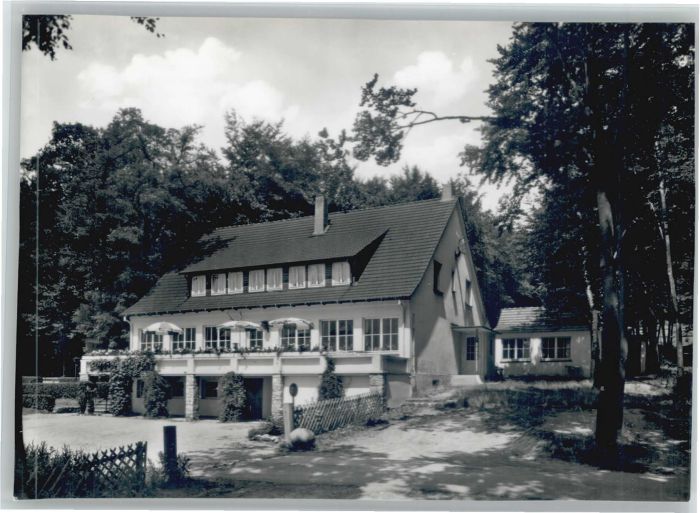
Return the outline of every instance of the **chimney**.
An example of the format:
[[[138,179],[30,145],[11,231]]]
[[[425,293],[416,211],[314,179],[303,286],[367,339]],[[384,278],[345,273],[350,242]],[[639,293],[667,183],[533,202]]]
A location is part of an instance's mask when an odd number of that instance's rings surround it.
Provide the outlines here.
[[[450,201],[454,199],[454,192],[452,180],[450,180],[444,184],[442,188],[441,195],[441,201]]]
[[[315,205],[314,228],[313,235],[320,235],[324,234],[329,224],[328,219],[328,210],[325,198],[323,195],[320,195],[315,197]]]

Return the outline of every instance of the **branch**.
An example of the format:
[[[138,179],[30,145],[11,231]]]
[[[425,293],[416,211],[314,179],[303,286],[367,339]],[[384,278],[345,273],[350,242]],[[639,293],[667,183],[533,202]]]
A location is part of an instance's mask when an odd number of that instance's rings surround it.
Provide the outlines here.
[[[467,116],[463,115],[449,116],[439,116],[433,112],[420,110],[414,110],[402,114],[398,117],[404,119],[410,116],[415,115],[414,119],[405,125],[396,125],[397,129],[401,130],[438,121],[453,120],[457,120],[464,124],[473,121],[492,121],[496,118],[489,116]],[[422,116],[429,116],[429,119],[419,120]]]

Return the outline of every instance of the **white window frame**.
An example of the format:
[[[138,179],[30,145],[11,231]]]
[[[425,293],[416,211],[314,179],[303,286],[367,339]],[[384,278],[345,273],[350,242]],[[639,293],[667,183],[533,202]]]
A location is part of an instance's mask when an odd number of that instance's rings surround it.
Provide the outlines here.
[[[531,357],[531,342],[530,338],[514,337],[509,338],[505,338],[501,340],[501,361],[506,362],[529,362]],[[513,348],[509,347],[512,342]],[[513,356],[506,356],[507,352],[509,355]]]
[[[478,359],[479,341],[478,337],[467,337],[465,345],[465,361],[477,361]],[[470,359],[470,348],[472,349],[472,354]]]
[[[349,351],[353,351],[354,337],[354,323],[353,319],[343,319],[339,320],[321,320],[319,324],[319,330],[321,346],[322,349],[334,352]],[[324,335],[324,327],[328,326],[328,335]],[[341,326],[344,326],[344,333],[340,334]]]
[[[227,288],[226,280],[227,276],[226,273],[215,273],[211,275],[211,295],[222,295],[226,294]]]
[[[172,337],[172,350],[181,349],[194,349],[196,342],[196,328],[192,327],[183,328],[183,332],[179,334],[175,332]]]
[[[306,288],[306,266],[290,266],[289,270],[288,283],[289,289],[299,289]]]
[[[349,262],[345,261],[339,262],[332,262],[332,278],[331,282],[332,286],[346,285],[351,284],[352,280],[351,270]],[[343,274],[347,274],[347,278],[343,279]],[[337,276],[341,278],[342,279],[337,279]]]
[[[247,347],[251,349],[257,348],[262,350],[264,341],[264,335],[262,330],[258,329],[246,329],[246,339]],[[259,335],[259,345],[253,346],[253,339],[252,335],[254,334]],[[258,338],[256,335],[255,341],[258,342]]]
[[[542,337],[541,348],[541,361],[571,361],[571,337],[565,336],[560,336],[556,337]],[[554,357],[545,357],[544,346],[546,341],[544,340],[553,341]],[[560,352],[564,354],[564,356],[560,356]]]
[[[206,275],[196,275],[192,277],[191,294],[192,297],[199,297],[206,296]]]
[[[139,330],[140,334],[140,351],[154,351],[163,349],[163,336],[161,333],[149,332],[143,330]]]
[[[266,290],[271,291],[278,291],[283,289],[283,268],[271,268],[266,270]],[[277,280],[274,278],[279,278],[278,281],[278,285],[274,285],[272,282]]]
[[[204,344],[204,349],[228,349],[237,347],[237,344],[231,344],[231,328],[219,328],[215,326],[203,326]],[[207,330],[212,329],[216,335],[216,339],[207,338]],[[222,335],[228,333],[228,337]]]
[[[367,352],[398,352],[400,348],[400,326],[398,317],[388,317],[384,318],[363,318],[363,349]],[[370,332],[367,331],[367,322],[371,322],[373,325],[378,322],[378,330],[376,333],[374,329]],[[396,326],[396,331],[392,331],[391,327],[395,320]],[[392,348],[392,341],[395,336],[396,348]],[[389,331],[386,330],[386,324],[387,320],[389,324]],[[388,349],[386,342],[388,337]],[[368,337],[370,342],[368,347]],[[375,348],[375,342],[378,347]]]
[[[259,270],[255,270],[249,271],[248,280],[248,292],[265,292],[265,272],[264,268]],[[261,277],[261,286],[258,288],[252,288],[253,280],[253,275]]]
[[[307,272],[307,283],[309,288],[318,288],[326,286],[326,263],[319,263],[317,264],[309,264]],[[321,281],[317,282],[312,282],[312,269],[316,269],[321,275]]]
[[[228,275],[228,289],[227,287],[228,294],[238,294],[243,293],[244,289],[244,281],[243,272],[229,272]]]
[[[310,335],[310,329],[299,329],[295,326],[291,325],[283,325],[280,330],[280,341],[281,345],[284,350],[293,351],[299,350],[302,341],[306,350],[310,350],[310,344],[311,340]],[[293,336],[285,336],[285,330],[293,330]]]

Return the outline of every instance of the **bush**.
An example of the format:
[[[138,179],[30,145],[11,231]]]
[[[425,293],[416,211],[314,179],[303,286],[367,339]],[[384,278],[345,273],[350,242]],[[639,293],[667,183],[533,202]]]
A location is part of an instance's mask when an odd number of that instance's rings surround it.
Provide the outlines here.
[[[331,399],[343,397],[344,391],[341,377],[335,374],[335,362],[330,358],[326,356],[326,368],[321,376],[319,388],[319,400]]]
[[[184,481],[188,478],[190,471],[189,467],[190,463],[190,458],[183,454],[178,454],[175,462],[171,463],[166,461],[164,453],[161,450],[158,454],[160,465],[157,478],[160,486],[175,486],[182,485]]]
[[[232,422],[239,421],[243,415],[247,400],[246,393],[242,377],[237,375],[233,372],[228,372],[220,378],[218,386],[222,396],[222,401],[219,421],[224,422]]]
[[[27,408],[32,408],[49,412],[53,411],[55,404],[56,399],[50,395],[23,394],[23,406]]]
[[[283,429],[271,421],[267,420],[259,427],[250,429],[247,434],[247,438],[251,440],[259,435],[264,435],[279,436],[283,434]]]
[[[46,395],[50,395],[56,399],[62,398],[71,399],[79,399],[81,383],[79,382],[57,383],[37,383],[24,383],[22,387],[23,391],[23,394],[29,395],[33,394]]]
[[[132,404],[131,402],[133,378],[127,370],[119,366],[115,370],[110,377],[109,386],[109,395],[110,399],[109,406],[110,413],[117,416],[129,415],[132,411]]]
[[[170,387],[167,381],[155,371],[147,371],[142,374],[142,378],[144,383],[143,394],[143,398],[145,410],[144,416],[153,418],[162,417],[168,417],[169,413],[167,407],[167,402],[170,396]]]

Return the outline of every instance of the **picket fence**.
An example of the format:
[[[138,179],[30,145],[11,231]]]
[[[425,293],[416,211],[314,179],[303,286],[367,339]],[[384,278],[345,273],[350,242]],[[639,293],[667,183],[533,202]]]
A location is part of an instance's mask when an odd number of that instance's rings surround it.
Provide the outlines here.
[[[365,424],[370,421],[378,420],[385,411],[384,395],[376,393],[368,393],[351,397],[322,400],[296,407],[294,411],[294,421],[295,427],[307,428],[317,434],[329,431],[353,424]]]

